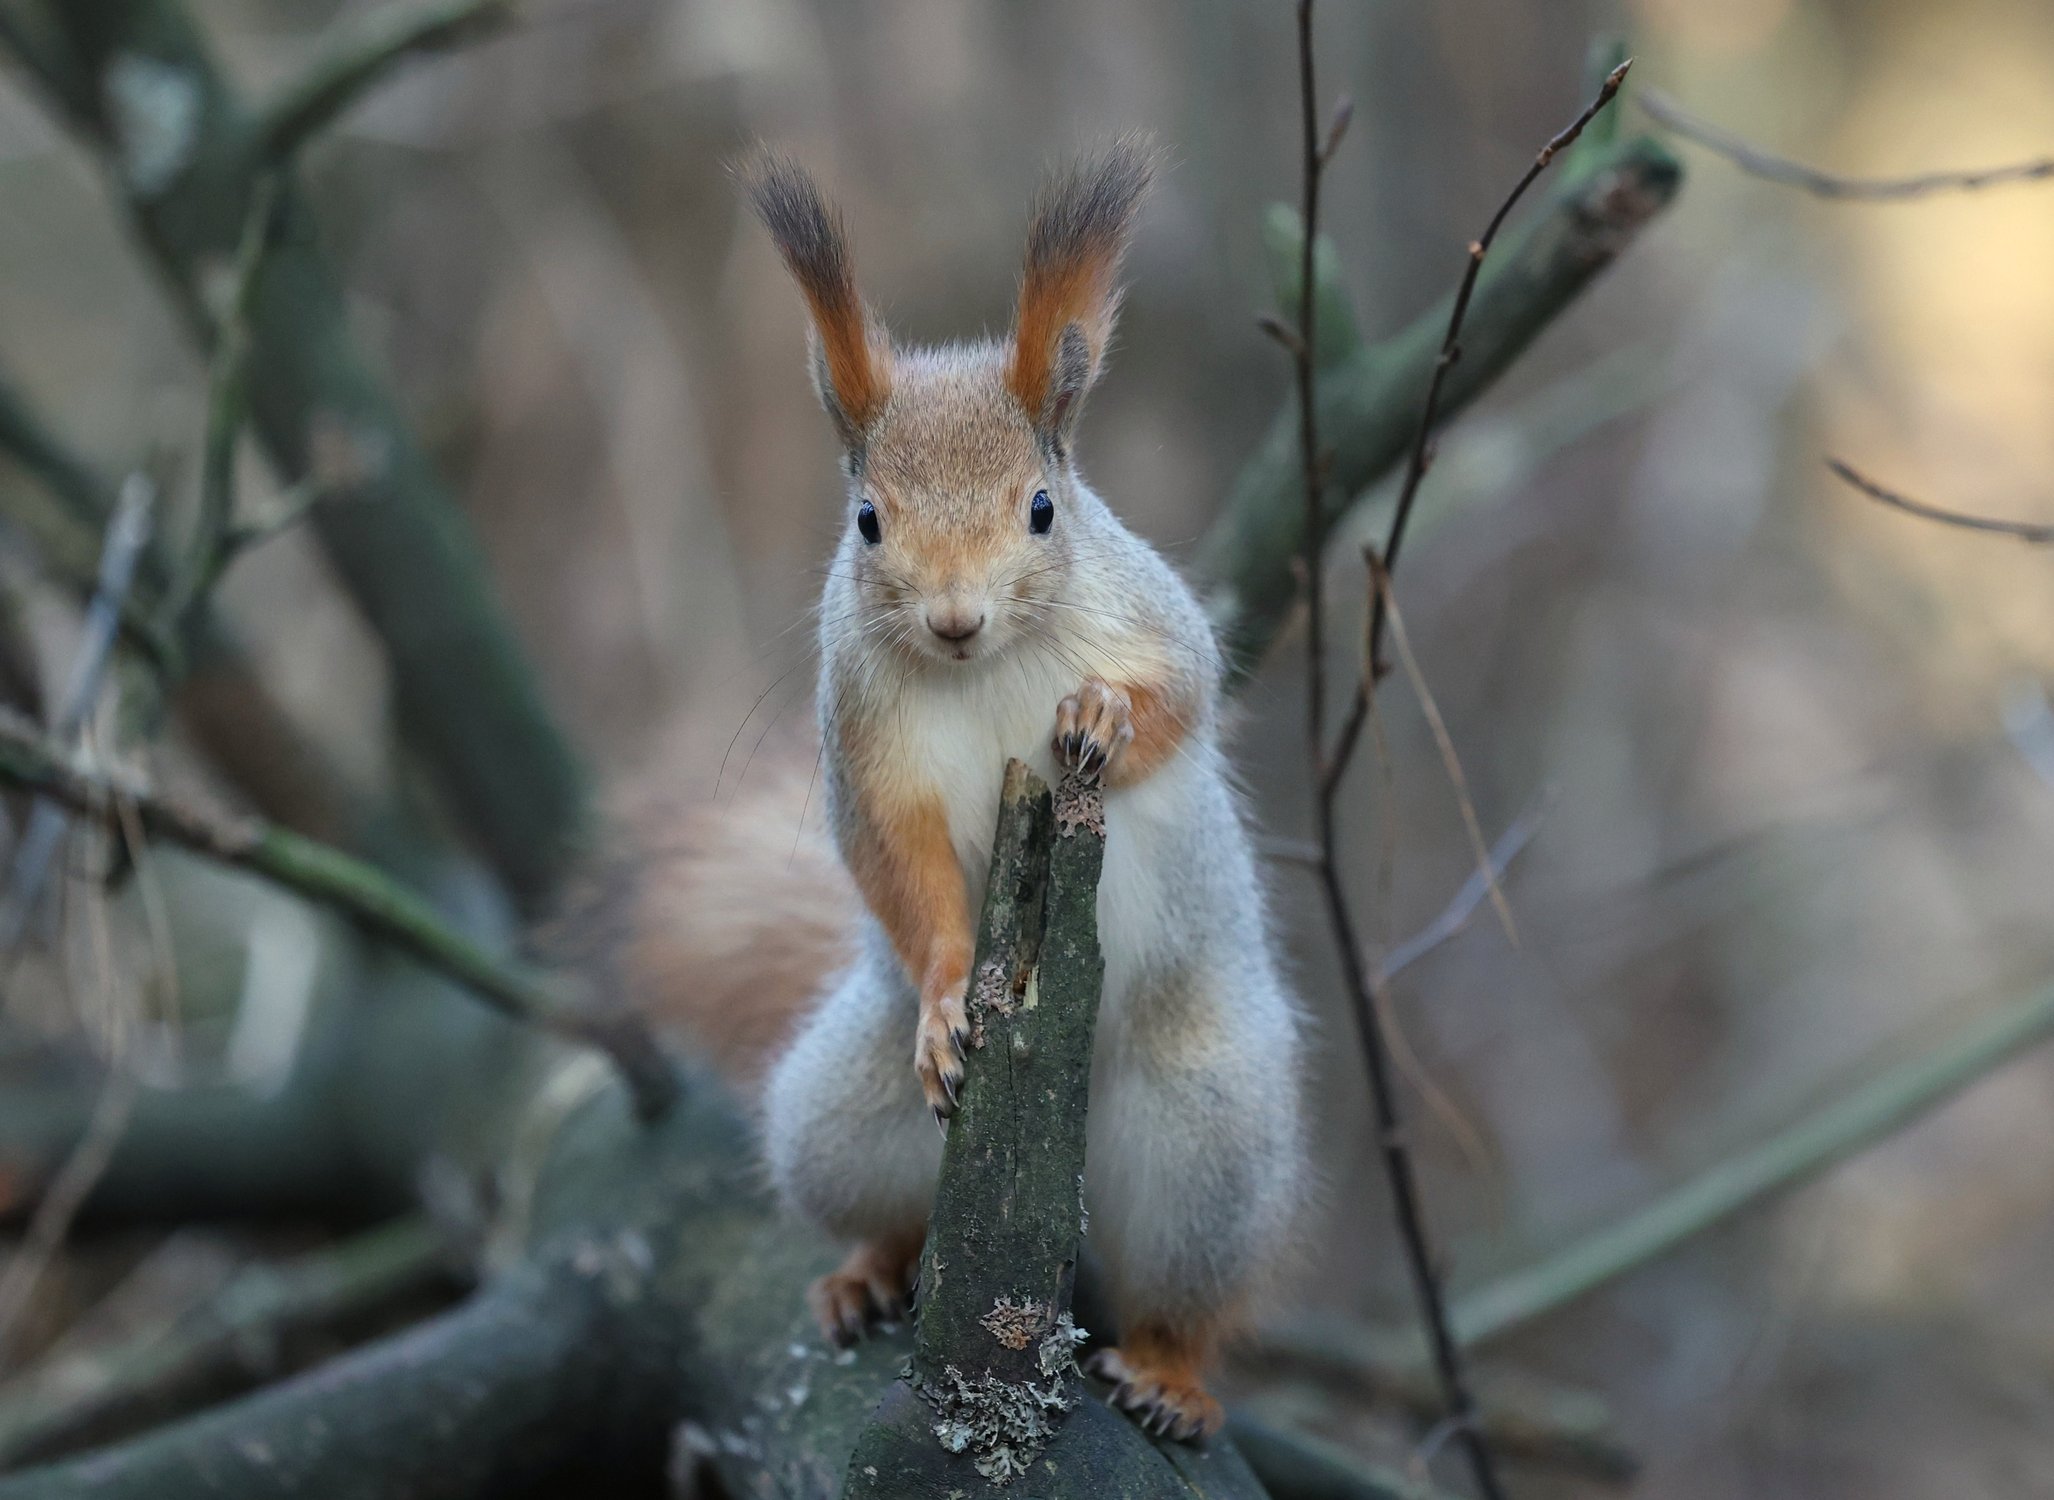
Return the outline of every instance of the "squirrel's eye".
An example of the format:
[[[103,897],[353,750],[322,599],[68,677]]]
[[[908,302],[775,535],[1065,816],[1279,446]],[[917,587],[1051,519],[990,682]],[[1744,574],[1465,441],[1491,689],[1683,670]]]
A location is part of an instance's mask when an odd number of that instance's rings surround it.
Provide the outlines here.
[[[1045,534],[1050,530],[1054,516],[1054,509],[1051,499],[1045,490],[1035,492],[1030,505],[1030,529],[1035,534]]]
[[[857,514],[858,529],[867,544],[876,545],[881,539],[880,523],[874,505],[866,500],[859,507]]]

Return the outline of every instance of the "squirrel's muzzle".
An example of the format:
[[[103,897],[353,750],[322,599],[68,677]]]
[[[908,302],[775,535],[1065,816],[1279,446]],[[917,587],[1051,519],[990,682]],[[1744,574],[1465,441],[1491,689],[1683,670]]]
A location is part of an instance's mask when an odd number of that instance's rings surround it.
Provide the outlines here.
[[[986,614],[983,601],[951,594],[931,601],[925,606],[925,616],[928,627],[937,636],[946,641],[959,644],[976,635],[985,625]]]

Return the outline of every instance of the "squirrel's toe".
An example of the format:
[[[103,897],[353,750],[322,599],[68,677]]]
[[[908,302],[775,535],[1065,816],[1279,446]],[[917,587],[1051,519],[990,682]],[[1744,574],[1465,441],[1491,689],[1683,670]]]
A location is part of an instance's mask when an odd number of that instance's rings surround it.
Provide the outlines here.
[[[967,1022],[959,1002],[953,1006],[936,1006],[922,1016],[916,1040],[915,1066],[926,1101],[939,1119],[946,1120],[957,1111],[964,1075],[964,1048],[969,1036]]]
[[[1190,1370],[1132,1358],[1110,1347],[1094,1354],[1087,1365],[1090,1373],[1112,1385],[1111,1403],[1130,1414],[1145,1431],[1187,1443],[1217,1431],[1224,1421],[1223,1409]]]
[[[909,1314],[921,1243],[919,1234],[859,1245],[838,1269],[815,1280],[808,1289],[807,1302],[825,1338],[844,1348],[856,1342],[873,1325],[903,1321]]]

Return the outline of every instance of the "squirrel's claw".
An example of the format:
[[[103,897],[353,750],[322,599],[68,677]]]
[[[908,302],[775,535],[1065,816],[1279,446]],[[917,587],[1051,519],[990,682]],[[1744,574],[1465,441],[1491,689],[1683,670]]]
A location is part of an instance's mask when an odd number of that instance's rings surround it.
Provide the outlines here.
[[[867,1244],[857,1247],[840,1268],[816,1280],[808,1289],[807,1301],[824,1336],[838,1347],[847,1347],[858,1341],[873,1325],[896,1323],[908,1316],[911,1304],[910,1283],[917,1274],[918,1254],[915,1248],[908,1263],[899,1263],[907,1248],[899,1244]]]
[[[1190,1371],[1132,1363],[1115,1347],[1097,1351],[1086,1364],[1089,1373],[1112,1384],[1108,1403],[1127,1412],[1146,1433],[1180,1442],[1191,1442],[1220,1427],[1224,1412]]]
[[[1133,739],[1132,706],[1128,694],[1098,678],[1087,678],[1076,693],[1067,697],[1058,705],[1053,746],[1060,764],[1087,777],[1098,777],[1109,772],[1120,754]]]
[[[968,1036],[968,1022],[962,993],[951,992],[923,1001],[916,1040],[915,1065],[927,1103],[939,1122],[945,1122],[959,1107],[961,1086],[964,1079],[964,1051]]]

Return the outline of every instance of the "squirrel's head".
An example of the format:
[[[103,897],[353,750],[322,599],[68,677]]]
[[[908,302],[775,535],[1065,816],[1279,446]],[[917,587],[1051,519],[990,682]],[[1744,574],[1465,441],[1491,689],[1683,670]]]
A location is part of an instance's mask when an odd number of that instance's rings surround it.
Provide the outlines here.
[[[1070,445],[1084,399],[1100,373],[1120,299],[1118,272],[1137,207],[1152,174],[1152,154],[1143,141],[1125,138],[1049,181],[1033,208],[1015,325],[1008,341],[927,349],[897,348],[858,292],[842,222],[807,175],[787,158],[762,154],[743,170],[747,190],[809,306],[814,383],[842,445],[849,490],[841,570],[858,591],[861,627],[892,648],[946,663],[990,659],[1018,638],[1049,637],[1059,594],[1082,544],[1074,525],[1080,502]]]

